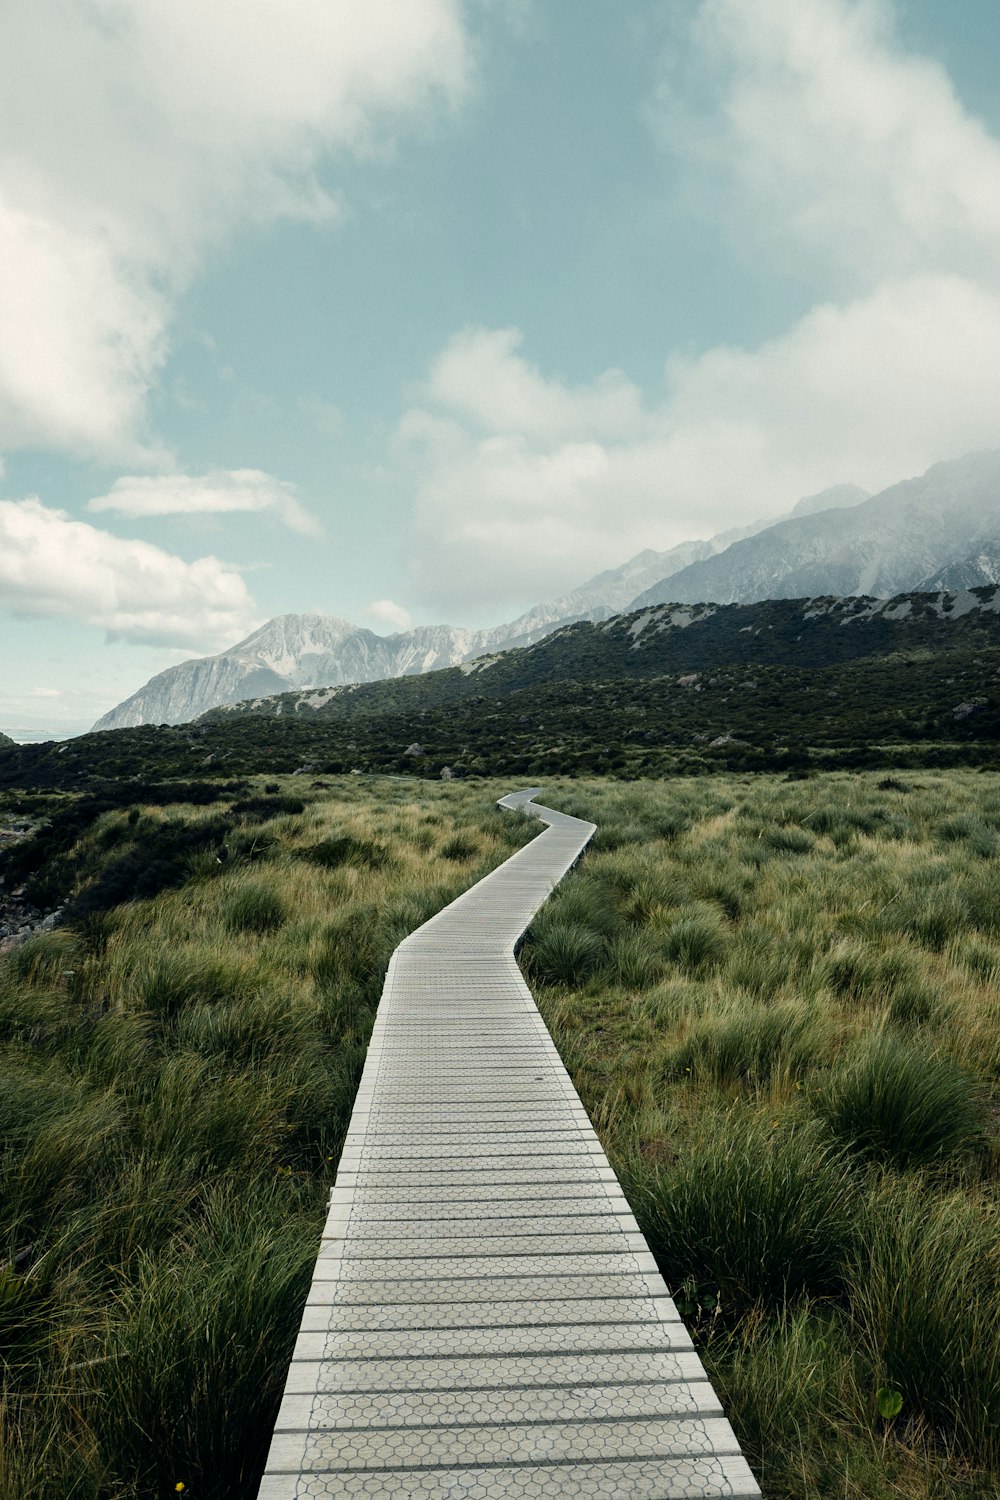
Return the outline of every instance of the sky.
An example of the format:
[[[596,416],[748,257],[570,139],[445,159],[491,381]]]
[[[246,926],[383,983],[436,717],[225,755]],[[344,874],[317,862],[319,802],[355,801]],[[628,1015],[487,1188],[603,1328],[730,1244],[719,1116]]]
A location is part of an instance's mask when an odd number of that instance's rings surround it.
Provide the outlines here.
[[[22,740],[76,734],[167,665],[227,648],[276,613],[321,611],[385,633],[415,623],[496,624],[647,547],[663,548],[789,510],[800,497],[848,481],[874,491],[966,451],[1000,446],[1000,22],[995,0],[442,0],[35,0],[6,0],[0,23],[0,730]]]

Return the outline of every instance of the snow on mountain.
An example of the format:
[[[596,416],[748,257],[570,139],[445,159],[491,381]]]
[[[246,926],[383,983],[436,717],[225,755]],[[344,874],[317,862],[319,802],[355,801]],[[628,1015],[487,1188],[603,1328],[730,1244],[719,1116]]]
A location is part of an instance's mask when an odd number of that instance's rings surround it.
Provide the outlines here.
[[[769,598],[868,595],[883,597],[924,588],[953,587],[950,574],[946,583],[944,570],[980,556],[991,557],[1000,545],[1000,451],[986,451],[935,465],[922,476],[903,482],[846,509],[837,506],[787,518],[709,558],[691,564],[634,597],[629,608],[636,609],[663,602],[754,602]],[[995,577],[969,574],[970,582],[994,582]],[[956,573],[955,586],[970,586]]]
[[[129,727],[145,723],[175,723],[188,721],[209,709],[251,697],[265,696],[290,689],[338,685],[429,671],[465,660],[472,646],[473,632],[448,626],[421,627],[384,638],[336,617],[309,614],[278,616],[227,651],[211,657],[190,660],[168,668],[103,717],[93,727],[98,730]]]
[[[647,548],[618,568],[604,571],[577,588],[555,599],[534,607],[513,621],[477,633],[477,649],[485,651],[531,644],[560,626],[582,619],[597,621],[608,618],[625,607],[637,591],[664,576],[664,570],[673,571],[713,554],[717,547],[714,540],[698,540],[683,543],[662,553]]]
[[[802,500],[790,516],[659,551],[648,550],[504,624],[476,631],[446,625],[421,627],[383,637],[343,619],[315,614],[279,616],[218,656],[191,660],[165,670],[99,720],[96,729],[188,721],[212,708],[295,689],[312,690],[425,672],[534,642],[576,620],[602,621],[617,613],[661,603],[751,602],[768,598],[867,595],[883,597],[907,591],[964,588],[1000,581],[1000,453],[989,452],[934,466],[927,474],[867,498],[855,485],[841,485]]]
[[[96,730],[130,727],[145,723],[184,723],[209,709],[299,688],[322,688],[424,672],[463,663],[488,653],[530,644],[562,625],[581,619],[603,620],[622,609],[640,588],[728,544],[733,533],[706,541],[691,541],[664,552],[644,551],[618,568],[601,573],[577,589],[529,611],[512,622],[476,631],[446,625],[421,627],[383,637],[343,619],[313,614],[279,616],[218,656],[185,661],[162,672],[95,723]]]
[[[969,556],[950,562],[916,586],[921,591],[934,592],[940,590],[965,590],[1000,583],[1000,536],[983,541]]]

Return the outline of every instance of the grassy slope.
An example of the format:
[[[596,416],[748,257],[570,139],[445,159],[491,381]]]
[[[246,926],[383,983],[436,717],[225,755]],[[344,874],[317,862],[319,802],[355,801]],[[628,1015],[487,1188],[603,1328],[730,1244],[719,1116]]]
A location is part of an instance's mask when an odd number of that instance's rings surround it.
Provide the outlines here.
[[[596,845],[537,920],[523,957],[544,1011],[771,1500],[984,1500],[997,1492],[1000,1389],[995,1112],[1000,1001],[1000,777],[925,770],[891,777],[837,774],[797,781],[738,775],[652,783],[568,782],[547,797],[600,823]],[[214,805],[114,807],[32,879],[74,883],[76,922],[0,961],[0,1134],[7,1144],[0,1215],[0,1346],[4,1355],[0,1496],[143,1500],[183,1484],[200,1500],[253,1494],[385,961],[395,941],[533,829],[489,813],[495,787],[349,781],[322,789],[302,777],[283,786],[309,805],[271,817],[241,789]],[[116,908],[138,848],[160,894]],[[879,1388],[903,1397],[898,1419],[878,1415]]]
[[[327,1188],[333,1177],[386,961],[397,941],[536,830],[491,810],[491,797],[509,789],[348,783],[316,791],[303,780],[288,784],[304,811],[282,813],[280,797],[234,812],[234,801],[112,809],[100,815],[68,852],[46,844],[50,859],[31,879],[57,895],[74,894],[73,922],[0,960],[0,1348],[0,1495],[6,1500],[153,1500],[183,1484],[192,1500],[244,1500],[255,1491],[319,1238]],[[141,876],[151,899],[116,904]]]
[[[1000,1277],[996,1115],[1000,1054],[1000,777],[926,771],[917,776],[832,775],[793,784],[770,776],[621,786],[599,781],[547,793],[549,802],[598,822],[596,846],[537,919],[521,956],[545,1014],[762,1481],[767,1500],[824,1500],[996,1496],[1000,1482]],[[895,1420],[879,1415],[878,1391],[903,1403]]]

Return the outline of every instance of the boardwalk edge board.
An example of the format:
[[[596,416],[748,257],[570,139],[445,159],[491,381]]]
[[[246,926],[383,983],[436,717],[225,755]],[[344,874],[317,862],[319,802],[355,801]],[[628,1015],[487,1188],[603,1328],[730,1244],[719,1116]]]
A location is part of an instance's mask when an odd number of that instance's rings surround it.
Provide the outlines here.
[[[391,958],[257,1500],[322,1500],[326,1497],[443,1500],[680,1500],[685,1497],[757,1497],[761,1494],[515,960],[515,953],[534,915],[586,848],[596,826],[536,804],[534,787],[499,799],[501,807],[537,816],[546,826],[538,836],[401,943]]]

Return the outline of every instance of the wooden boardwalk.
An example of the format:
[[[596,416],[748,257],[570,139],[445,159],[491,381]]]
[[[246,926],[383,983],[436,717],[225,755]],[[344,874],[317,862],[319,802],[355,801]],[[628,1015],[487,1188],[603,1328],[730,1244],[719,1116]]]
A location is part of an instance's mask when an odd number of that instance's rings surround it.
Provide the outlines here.
[[[753,1497],[760,1493],[514,959],[514,947],[533,915],[588,843],[595,826],[533,805],[548,829],[401,944],[391,960],[259,1499],[304,1500],[308,1497],[420,1497],[424,1500],[588,1500],[665,1500],[669,1497]],[[509,808],[528,803],[529,791],[502,799]]]

